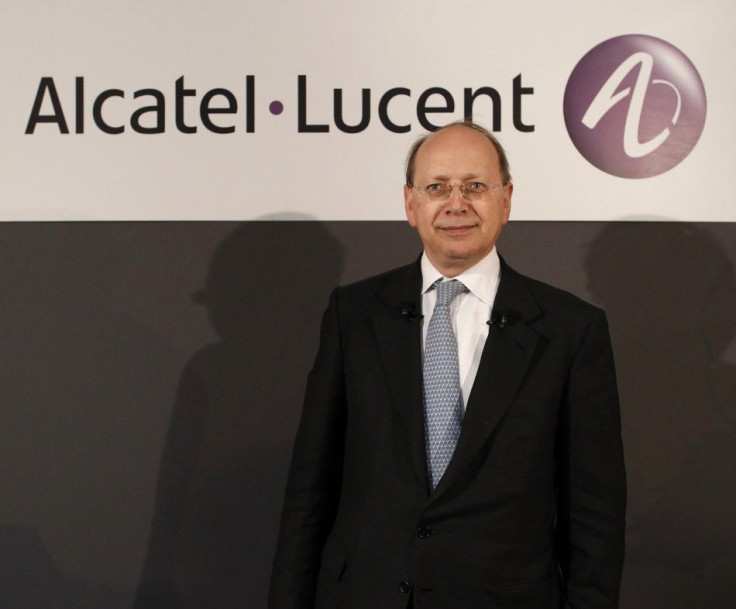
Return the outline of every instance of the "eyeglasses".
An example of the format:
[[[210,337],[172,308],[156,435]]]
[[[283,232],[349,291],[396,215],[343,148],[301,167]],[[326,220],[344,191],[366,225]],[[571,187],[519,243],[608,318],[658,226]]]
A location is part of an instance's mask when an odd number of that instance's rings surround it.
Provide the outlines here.
[[[497,187],[505,185],[504,181],[489,186],[482,182],[478,181],[471,181],[464,183],[432,183],[425,186],[411,186],[432,201],[442,201],[448,199],[451,195],[453,189],[457,187],[464,198],[473,201],[477,201],[490,198]]]

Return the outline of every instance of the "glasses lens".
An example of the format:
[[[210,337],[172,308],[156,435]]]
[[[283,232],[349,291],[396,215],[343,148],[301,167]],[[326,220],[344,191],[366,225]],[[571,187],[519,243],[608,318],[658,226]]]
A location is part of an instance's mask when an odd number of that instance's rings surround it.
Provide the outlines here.
[[[448,189],[447,185],[439,183],[434,183],[436,184],[431,184],[426,187],[425,190],[429,198],[433,200],[440,200],[446,198],[448,195]]]
[[[471,182],[465,185],[465,194],[467,198],[475,201],[483,199],[487,195],[489,195],[492,191],[492,189],[489,190],[485,184],[481,182]]]

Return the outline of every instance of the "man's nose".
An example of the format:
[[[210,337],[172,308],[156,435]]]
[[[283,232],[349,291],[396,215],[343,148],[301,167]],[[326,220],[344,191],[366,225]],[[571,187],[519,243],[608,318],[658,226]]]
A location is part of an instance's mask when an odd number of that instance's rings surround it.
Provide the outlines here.
[[[449,194],[446,206],[446,211],[450,213],[458,213],[467,210],[468,199],[464,195],[460,187],[454,184]]]

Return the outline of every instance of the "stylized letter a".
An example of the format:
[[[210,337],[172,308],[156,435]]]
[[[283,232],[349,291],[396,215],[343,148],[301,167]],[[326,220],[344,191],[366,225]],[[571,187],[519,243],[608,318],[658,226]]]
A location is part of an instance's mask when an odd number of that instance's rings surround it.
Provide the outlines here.
[[[639,128],[645,96],[652,72],[654,60],[651,55],[639,51],[627,58],[610,76],[591,103],[581,121],[588,128],[593,129],[608,111],[621,101],[631,94],[631,99],[624,127],[623,146],[625,154],[632,158],[639,158],[648,154],[663,144],[670,134],[669,128],[665,128],[656,136],[646,142],[640,142],[638,138]],[[639,72],[632,92],[631,87],[627,87],[618,92],[615,92],[626,76],[639,65]],[[677,107],[672,121],[675,125],[679,116],[681,100],[679,92],[671,83],[661,80],[652,80],[652,84],[665,84],[673,89],[677,97]]]

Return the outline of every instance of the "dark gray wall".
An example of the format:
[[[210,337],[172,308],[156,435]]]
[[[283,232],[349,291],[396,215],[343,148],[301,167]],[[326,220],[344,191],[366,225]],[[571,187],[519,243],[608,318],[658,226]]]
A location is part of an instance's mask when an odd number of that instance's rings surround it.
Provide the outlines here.
[[[0,223],[0,383],[3,399],[0,411],[0,607],[30,609],[263,607],[290,447],[298,418],[302,389],[316,346],[319,318],[331,287],[405,263],[418,255],[421,247],[411,229],[402,222],[262,222],[244,223]],[[736,224],[528,222],[509,224],[498,247],[511,266],[604,306],[608,313],[618,366],[630,488],[628,550],[622,608],[736,607],[736,518],[736,488],[731,471],[736,460]]]

